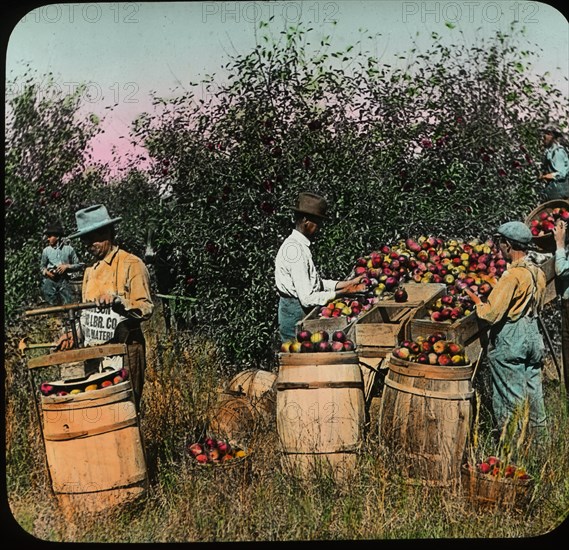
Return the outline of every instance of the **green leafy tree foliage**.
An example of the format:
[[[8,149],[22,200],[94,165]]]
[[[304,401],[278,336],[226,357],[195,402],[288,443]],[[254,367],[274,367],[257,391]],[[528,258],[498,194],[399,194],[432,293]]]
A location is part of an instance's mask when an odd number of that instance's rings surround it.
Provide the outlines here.
[[[29,74],[10,82],[8,88],[14,92],[7,104],[5,203],[5,313],[7,320],[13,320],[22,308],[38,302],[40,287],[39,262],[41,251],[46,244],[43,234],[47,222],[60,221],[69,234],[75,229],[75,213],[78,209],[98,203],[104,203],[112,213],[124,217],[118,232],[118,239],[125,248],[139,255],[143,255],[146,237],[146,223],[153,206],[158,203],[156,187],[150,183],[146,173],[136,169],[136,164],[121,179],[109,180],[107,165],[93,162],[90,151],[90,141],[100,130],[100,120],[94,115],[82,115],[82,97],[85,89],[79,87],[71,93],[65,93],[50,74],[44,78]],[[85,263],[89,263],[90,257],[78,240],[72,243]]]
[[[98,132],[98,119],[92,115],[81,119],[78,115],[83,89],[79,87],[71,93],[64,93],[51,75],[41,80],[35,75],[29,73],[20,79],[9,82],[8,88],[16,93],[7,102],[6,140],[5,207],[5,288],[4,305],[7,318],[11,318],[23,304],[32,302],[37,297],[39,286],[39,258],[45,242],[42,235],[47,222],[61,221],[68,229],[74,214],[68,210],[73,197],[67,192],[72,181],[82,177],[83,170],[88,158],[87,142]]]
[[[252,52],[232,58],[226,67],[228,82],[215,85],[212,76],[201,84],[208,94],[199,100],[190,91],[174,99],[155,98],[156,112],[139,116],[134,134],[144,142],[154,160],[153,177],[171,184],[174,205],[158,231],[160,244],[178,261],[176,293],[197,298],[189,313],[198,327],[214,335],[231,362],[250,364],[271,360],[278,345],[276,334],[277,297],[274,286],[273,264],[277,249],[292,227],[291,207],[299,190],[310,190],[323,194],[330,201],[332,221],[324,227],[314,248],[316,262],[325,277],[342,279],[348,275],[357,256],[400,237],[430,233],[443,237],[485,236],[505,219],[521,218],[538,203],[536,176],[540,152],[537,129],[546,118],[567,114],[567,98],[548,84],[545,76],[535,79],[530,72],[533,54],[518,45],[524,34],[512,31],[512,37],[499,33],[490,42],[469,48],[463,44],[447,46],[434,32],[429,51],[409,50],[406,67],[392,68],[367,52],[362,41],[342,51],[332,51],[326,39],[314,46],[309,41],[311,29],[287,28],[276,39],[267,32]]]

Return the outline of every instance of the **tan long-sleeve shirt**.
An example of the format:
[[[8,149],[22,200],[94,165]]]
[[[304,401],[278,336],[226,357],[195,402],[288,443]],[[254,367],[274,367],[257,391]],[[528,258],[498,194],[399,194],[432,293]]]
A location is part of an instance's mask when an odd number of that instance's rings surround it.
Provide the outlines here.
[[[526,306],[535,288],[535,305],[533,313],[537,314],[543,306],[545,294],[546,280],[543,270],[522,258],[510,265],[507,271],[505,271],[489,295],[487,302],[476,305],[476,313],[479,318],[492,324],[498,323],[506,317],[512,321],[516,321],[525,313],[529,311]]]
[[[151,317],[154,307],[151,297],[150,282],[148,269],[140,258],[121,249],[115,245],[109,252],[106,257],[85,270],[82,289],[82,299],[86,302],[93,301],[102,294],[107,293],[115,294],[121,298],[125,313],[129,317],[145,320]]]

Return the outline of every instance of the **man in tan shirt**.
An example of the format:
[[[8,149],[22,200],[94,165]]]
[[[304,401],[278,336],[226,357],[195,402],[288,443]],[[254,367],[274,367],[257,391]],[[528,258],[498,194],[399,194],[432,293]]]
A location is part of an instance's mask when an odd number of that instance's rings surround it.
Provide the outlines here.
[[[154,308],[151,295],[148,269],[140,258],[121,249],[115,242],[115,233],[114,226],[121,218],[110,218],[105,205],[95,205],[76,212],[77,231],[68,238],[80,238],[95,259],[95,263],[85,270],[82,287],[82,301],[87,302],[95,302],[99,305],[99,310],[85,310],[82,314],[81,325],[84,345],[96,345],[106,343],[126,343],[128,352],[128,367],[136,403],[139,405],[144,381],[145,359],[145,341],[140,323],[150,318]],[[59,349],[66,349],[70,344],[63,343]]]
[[[543,307],[546,283],[545,275],[541,269],[526,259],[527,249],[532,240],[530,229],[521,222],[508,222],[499,227],[496,236],[502,255],[509,263],[508,268],[488,296],[487,302],[483,303],[477,295],[466,288],[467,293],[475,304],[477,317],[490,324],[490,343],[487,356],[492,378],[492,405],[498,429],[501,431],[519,405],[529,400],[529,426],[542,433],[546,425],[546,414],[543,396],[541,373],[545,348],[536,317]]]

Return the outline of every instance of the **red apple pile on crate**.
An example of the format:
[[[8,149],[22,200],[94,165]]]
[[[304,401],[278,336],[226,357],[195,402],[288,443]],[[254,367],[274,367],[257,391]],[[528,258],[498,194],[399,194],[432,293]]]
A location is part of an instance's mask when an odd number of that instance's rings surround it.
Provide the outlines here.
[[[441,297],[427,307],[427,313],[432,321],[436,322],[451,323],[459,319],[466,317],[472,313],[474,305],[468,296],[447,294]]]
[[[342,298],[338,298],[321,307],[319,311],[319,317],[326,318],[347,317],[349,322],[350,322],[356,318],[364,311],[369,310],[372,306],[369,299],[358,297],[357,299],[346,297]]]
[[[285,342],[281,345],[280,351],[284,353],[329,352],[337,352],[354,351],[355,345],[353,341],[347,337],[344,331],[340,330],[334,331],[331,336],[325,330],[315,331],[303,330],[297,333],[296,339]]]
[[[468,359],[465,353],[464,346],[458,343],[446,340],[445,341],[443,333],[436,332],[427,337],[419,336],[412,340],[405,340],[392,350],[392,355],[397,358],[404,360],[427,365],[450,366],[463,366],[468,364]]]
[[[551,212],[543,211],[535,218],[530,221],[530,229],[533,236],[542,236],[547,233],[551,233],[554,227],[556,222],[560,219],[566,222],[569,222],[569,210],[563,207],[556,207],[551,210]]]
[[[506,478],[526,480],[530,478],[524,467],[519,467],[513,464],[504,462],[495,456],[489,456],[484,460],[476,465],[476,471],[497,478]]]
[[[233,446],[228,441],[207,437],[204,442],[196,442],[187,445],[187,450],[190,456],[194,458],[199,464],[216,464],[223,463],[236,458],[242,458],[247,454],[244,450]]]
[[[45,396],[59,396],[72,395],[106,388],[124,382],[128,377],[128,371],[124,368],[120,370],[110,374],[103,379],[96,382],[88,382],[85,384],[76,386],[71,389],[64,389],[55,383],[43,382],[40,386],[40,392]]]

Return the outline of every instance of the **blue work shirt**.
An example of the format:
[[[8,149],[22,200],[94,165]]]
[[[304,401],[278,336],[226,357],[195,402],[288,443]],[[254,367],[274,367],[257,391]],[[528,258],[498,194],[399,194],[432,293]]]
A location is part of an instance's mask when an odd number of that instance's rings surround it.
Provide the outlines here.
[[[563,146],[557,143],[554,143],[545,150],[544,160],[543,162],[545,173],[555,173],[555,176],[552,182],[556,182],[565,181],[569,174],[569,157],[567,152]]]
[[[45,247],[42,253],[40,265],[41,273],[43,275],[45,269],[53,269],[62,264],[69,264],[70,266],[67,272],[73,272],[81,270],[83,263],[80,263],[78,256],[73,247],[62,242],[58,242],[55,247],[49,246]]]

